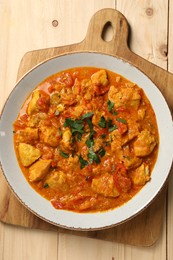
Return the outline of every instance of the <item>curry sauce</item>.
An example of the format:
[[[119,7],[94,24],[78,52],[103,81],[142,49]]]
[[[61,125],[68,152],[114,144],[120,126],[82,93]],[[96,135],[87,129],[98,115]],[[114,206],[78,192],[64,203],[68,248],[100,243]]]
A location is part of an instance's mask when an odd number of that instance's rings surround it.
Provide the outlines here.
[[[40,195],[49,200],[56,209],[62,209],[80,212],[93,212],[113,209],[130,200],[152,177],[152,171],[157,158],[159,143],[158,129],[155,114],[151,105],[143,90],[134,83],[115,73],[104,69],[89,67],[81,67],[66,70],[53,75],[41,82],[32,92],[24,103],[14,124],[14,143],[16,154],[20,167],[28,182]]]

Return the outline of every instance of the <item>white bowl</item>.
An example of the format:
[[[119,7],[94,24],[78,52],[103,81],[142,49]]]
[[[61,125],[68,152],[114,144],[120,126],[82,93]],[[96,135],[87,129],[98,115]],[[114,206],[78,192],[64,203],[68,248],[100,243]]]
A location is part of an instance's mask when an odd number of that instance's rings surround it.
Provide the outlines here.
[[[166,102],[162,94],[150,79],[138,69],[128,63],[109,55],[98,53],[81,52],[61,56],[51,59],[37,66],[29,72],[17,83],[6,102],[2,114],[0,122],[0,157],[4,175],[10,187],[18,198],[28,209],[41,218],[55,225],[70,229],[91,230],[111,227],[119,224],[131,218],[140,212],[152,201],[162,188],[168,177],[171,167],[173,156],[173,129],[172,118]],[[151,181],[146,184],[139,193],[134,196],[131,200],[116,209],[105,212],[95,213],[76,213],[64,210],[58,210],[53,207],[50,202],[33,190],[26,180],[17,162],[13,144],[13,129],[12,125],[17,116],[24,101],[33,89],[44,79],[53,74],[66,69],[80,66],[90,66],[108,69],[121,75],[143,88],[152,105],[156,115],[159,131],[160,140],[159,151],[157,161],[151,175]]]

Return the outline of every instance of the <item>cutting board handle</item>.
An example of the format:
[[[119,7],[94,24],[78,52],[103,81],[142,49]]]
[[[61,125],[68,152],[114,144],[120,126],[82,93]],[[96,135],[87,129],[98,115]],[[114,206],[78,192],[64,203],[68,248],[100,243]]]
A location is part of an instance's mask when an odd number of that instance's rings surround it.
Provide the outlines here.
[[[94,14],[90,21],[85,39],[82,43],[83,47],[83,49],[91,51],[99,51],[103,52],[116,54],[117,52],[121,52],[121,50],[128,51],[128,47],[127,42],[129,30],[127,21],[126,19],[120,12],[110,8],[100,10]],[[112,27],[112,38],[109,42],[104,39],[104,31],[107,27],[108,26]]]

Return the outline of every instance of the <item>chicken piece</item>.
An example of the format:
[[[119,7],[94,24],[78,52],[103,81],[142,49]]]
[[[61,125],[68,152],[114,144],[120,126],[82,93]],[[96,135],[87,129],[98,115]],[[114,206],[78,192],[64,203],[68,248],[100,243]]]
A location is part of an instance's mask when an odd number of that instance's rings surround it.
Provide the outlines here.
[[[125,134],[127,132],[128,128],[127,124],[120,122],[116,122],[117,127],[118,125],[118,130],[121,135]]]
[[[60,154],[61,158],[58,161],[57,166],[61,169],[69,173],[70,173],[74,171],[75,171],[78,166],[79,159],[78,156],[75,155],[74,157],[70,155],[69,158],[66,158],[64,163],[64,160],[62,160],[62,156]]]
[[[63,133],[62,137],[61,144],[62,149],[69,150],[73,149],[72,148],[71,146],[72,144],[72,134],[69,128],[67,128]]]
[[[30,102],[29,103],[27,110],[28,115],[32,115],[34,113],[39,111],[39,109],[37,105],[37,102],[40,97],[40,92],[41,91],[37,90],[33,92],[32,98]]]
[[[133,153],[135,152],[132,152],[128,145],[127,145],[123,147],[123,154],[122,158],[118,158],[121,159],[119,160],[123,162],[125,167],[126,167],[127,170],[132,169],[134,169],[140,166],[142,162],[142,158],[136,157],[137,156]]]
[[[99,86],[101,85],[103,86],[107,86],[109,82],[107,76],[107,74],[105,70],[100,70],[98,71],[91,76],[91,79],[92,83],[93,83]]]
[[[40,150],[29,144],[24,143],[20,143],[18,148],[19,154],[20,159],[23,166],[29,166],[38,159],[41,155],[41,154]]]
[[[20,142],[27,143],[31,143],[36,140],[38,139],[38,129],[36,128],[31,128],[27,127],[27,128],[19,130],[18,130],[16,134],[17,134],[17,141]]]
[[[94,91],[94,87],[92,81],[89,79],[83,79],[81,83],[80,92],[79,91],[80,95],[77,95],[78,101],[80,101],[80,104],[83,104],[83,98],[86,100],[92,100],[92,97],[93,99],[95,94]],[[81,100],[81,94],[83,97]]]
[[[140,103],[141,97],[140,93],[140,89],[134,88],[136,87],[121,86],[121,88],[117,87],[116,87],[112,85],[109,90],[108,95],[109,100],[114,103],[114,108],[116,109],[120,107],[132,107],[136,109],[138,109]]]
[[[124,145],[126,144],[133,139],[138,136],[139,132],[139,125],[136,121],[134,117],[133,119],[132,117],[128,119],[127,122],[128,130],[126,134],[122,137],[122,144]]]
[[[31,166],[30,165],[29,172],[29,178],[30,182],[38,181],[44,178],[48,172],[50,168],[52,160],[40,160],[36,162]]]
[[[42,125],[39,130],[40,130],[40,140],[46,144],[51,146],[54,147],[58,146],[59,142],[61,137],[59,132],[57,128],[54,126],[46,126]]]
[[[146,112],[145,108],[140,108],[138,111],[138,118],[139,120],[143,120],[145,116]]]
[[[116,187],[115,186],[113,178],[113,175],[111,175],[107,173],[103,174],[97,178],[93,178],[91,186],[92,188],[96,193],[104,195],[106,197],[115,197],[119,196],[119,193]]]
[[[142,159],[135,156],[123,156],[122,162],[123,161],[126,168],[129,169],[133,169],[137,167],[142,163]]]
[[[67,190],[69,186],[67,182],[66,174],[64,172],[60,171],[57,171],[53,172],[51,176],[47,179],[45,183],[51,188],[53,189],[57,189],[62,191],[66,191]]]
[[[76,96],[80,94],[81,90],[81,81],[77,78],[76,77],[74,84],[72,88],[73,90],[73,92]]]
[[[68,156],[70,157],[66,160],[67,164],[66,166],[69,171],[72,170],[76,169],[77,166],[79,161],[79,157],[75,155],[76,156]]]
[[[135,185],[138,185],[143,186],[144,184],[150,180],[150,175],[149,166],[144,163],[134,171],[131,177],[132,177],[132,180]]]
[[[111,149],[111,150],[116,158],[117,159],[122,160],[123,156],[123,152],[122,145],[123,145],[122,141],[122,137],[118,130],[119,129],[115,130],[111,133],[110,137],[111,143],[110,141]]]
[[[27,111],[28,115],[31,115],[40,111],[46,112],[48,111],[50,99],[48,94],[47,94],[43,91],[39,90],[35,90],[33,93],[32,97],[28,105]]]
[[[143,157],[148,155],[152,152],[156,145],[157,144],[155,136],[150,133],[151,132],[146,129],[139,133],[139,134],[136,141],[134,143],[134,151],[136,156]]]

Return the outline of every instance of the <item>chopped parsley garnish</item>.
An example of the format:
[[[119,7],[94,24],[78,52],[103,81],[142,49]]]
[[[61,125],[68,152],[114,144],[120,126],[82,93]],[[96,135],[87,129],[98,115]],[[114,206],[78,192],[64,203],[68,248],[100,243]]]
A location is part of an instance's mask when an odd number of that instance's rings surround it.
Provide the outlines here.
[[[114,107],[114,103],[109,100],[107,101],[108,109],[109,113],[113,108]]]
[[[46,182],[44,185],[44,188],[49,188],[49,186]]]
[[[84,124],[83,120],[76,119],[74,120],[70,118],[66,118],[66,119],[63,126],[65,127],[69,127],[71,131],[73,136],[77,135],[78,136],[78,140],[81,140],[82,135],[84,132]]]
[[[113,125],[109,127],[109,132],[111,132],[117,129],[118,128],[117,125]]]
[[[115,109],[113,112],[113,116],[114,114],[115,116],[119,114],[118,113]]]
[[[91,148],[93,147],[89,148],[89,154],[88,152],[87,157],[90,159],[90,163],[96,162],[98,165],[100,163],[100,159],[98,155],[94,152],[93,148]]]
[[[95,131],[93,130],[93,126],[92,122],[90,118],[87,118],[86,121],[89,127],[90,131],[89,138],[85,141],[87,142],[85,142],[88,148],[92,147],[94,144],[94,137]]]
[[[106,152],[103,147],[101,147],[98,152],[98,154],[101,156],[99,157],[103,157],[104,156]]]
[[[82,169],[89,164],[88,163],[88,162],[82,158],[81,154],[79,157],[80,167]]]
[[[62,136],[62,132],[60,127],[59,126],[58,131],[61,138]]]
[[[84,121],[85,119],[88,124],[90,129],[91,134],[93,135],[94,133],[92,123],[90,118],[93,116],[93,112],[89,112],[85,114],[79,119],[72,120],[74,119],[71,118],[66,118],[66,119],[63,126],[65,127],[69,127],[71,131],[73,136],[76,136],[77,135],[79,141],[81,140],[82,136],[82,135],[84,132]]]
[[[90,129],[90,137],[93,137],[95,133],[95,131],[93,129],[93,125],[91,119],[87,118],[86,121]]]
[[[105,146],[110,146],[111,142],[113,141],[111,133],[109,138],[110,138],[108,141],[104,142]]]
[[[89,112],[85,114],[81,117],[81,120],[92,117],[94,113],[93,112]]]
[[[86,143],[87,147],[89,148],[93,146],[94,144],[94,139],[92,138],[88,138],[85,143]]]
[[[88,112],[82,116],[78,119],[73,120],[72,118],[66,118],[63,126],[65,127],[69,127],[72,133],[74,139],[77,134],[78,140],[81,140],[82,136],[85,132],[84,125],[85,127],[85,123],[89,126],[89,130],[90,130],[88,137],[85,143],[88,148],[88,152],[87,156],[89,160],[90,161],[83,159],[81,155],[79,156],[80,168],[82,169],[89,164],[94,163],[99,164],[100,162],[100,158],[104,156],[106,152],[102,146],[100,148],[96,153],[93,148],[94,146],[94,137],[95,133],[92,121],[93,112]],[[101,116],[100,120],[98,124],[101,128],[111,127],[115,127],[116,126],[112,126],[112,120],[107,122],[104,116]],[[61,150],[59,150],[61,156],[65,158],[69,158],[69,154],[66,153]],[[106,138],[106,134],[103,134],[102,137],[103,139]]]
[[[121,118],[116,118],[116,121],[120,122],[124,124],[127,124],[127,121],[125,119]]]
[[[119,127],[116,126],[118,125],[113,125],[112,121],[110,118],[108,121],[108,131],[111,132]]]
[[[61,156],[65,158],[69,158],[69,154],[68,154],[64,152],[60,149],[59,152]]]
[[[107,141],[103,143],[106,145],[104,146],[110,146],[111,141]]]
[[[98,124],[101,128],[106,128],[106,120],[104,116],[101,116],[100,120]]]

